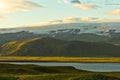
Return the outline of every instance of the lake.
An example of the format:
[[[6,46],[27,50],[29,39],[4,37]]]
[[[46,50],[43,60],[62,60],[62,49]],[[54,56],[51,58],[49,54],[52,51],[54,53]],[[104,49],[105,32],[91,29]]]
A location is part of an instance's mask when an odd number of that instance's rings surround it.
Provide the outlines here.
[[[55,62],[8,62],[6,63],[15,64],[30,64],[34,65],[47,66],[72,66],[76,68],[77,69],[90,71],[99,72],[120,72],[120,63],[69,63]]]

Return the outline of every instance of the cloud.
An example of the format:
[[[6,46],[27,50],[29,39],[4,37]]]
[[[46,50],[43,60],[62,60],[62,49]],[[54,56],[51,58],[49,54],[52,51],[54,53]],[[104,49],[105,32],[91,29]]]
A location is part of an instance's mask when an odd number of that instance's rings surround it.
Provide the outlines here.
[[[54,20],[46,22],[41,22],[29,24],[25,25],[28,27],[39,26],[51,25],[55,24],[59,24],[72,23],[95,23],[108,22],[120,22],[120,18],[103,18],[89,17],[75,17],[77,18],[71,17],[67,17],[69,18],[65,18],[60,20]]]
[[[120,9],[116,9],[116,10],[106,12],[106,14],[113,15],[120,15]]]
[[[108,3],[103,5],[110,5],[111,7],[111,5],[115,6],[119,6],[120,4],[119,3],[113,4],[115,3],[109,4]]]
[[[82,3],[78,0],[72,0],[71,3],[75,3],[79,4]]]
[[[79,21],[86,22],[93,22],[97,23],[102,22],[120,22],[120,18],[102,18],[90,17],[83,17],[79,19],[81,20]]]
[[[73,6],[77,8],[79,8],[85,10],[92,10],[97,8],[97,6],[96,5],[84,4],[79,1],[81,0],[70,0],[72,1],[67,0],[63,0],[64,3],[71,3],[72,5]]]
[[[120,18],[112,18],[106,19],[108,18],[99,18],[98,21],[101,22],[120,22]]]
[[[27,11],[31,10],[35,8],[42,7],[42,6],[30,1],[26,0],[0,0],[1,5],[0,3],[1,7],[0,5],[0,15],[3,15],[13,13],[19,11]]]
[[[92,5],[80,4],[73,4],[74,7],[80,8],[84,10],[92,10],[96,8],[98,6]]]
[[[69,18],[65,18],[61,21],[64,23],[74,23],[75,21],[75,23],[80,21],[80,18],[79,18],[67,17]]]
[[[0,19],[4,19],[5,17],[6,16],[0,15]]]
[[[64,22],[61,20],[51,20],[53,21],[44,22],[40,22],[36,23],[26,24],[25,26],[29,27],[34,26],[42,26],[55,24],[60,24]]]
[[[67,4],[68,3],[70,2],[67,0],[63,0],[63,2]]]

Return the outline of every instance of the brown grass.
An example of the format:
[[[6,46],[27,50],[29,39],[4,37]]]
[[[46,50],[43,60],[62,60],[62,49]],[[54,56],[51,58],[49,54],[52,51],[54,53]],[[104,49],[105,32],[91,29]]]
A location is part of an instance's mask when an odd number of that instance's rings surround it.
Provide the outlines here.
[[[5,57],[2,56],[0,57],[1,61],[32,61],[47,62],[84,62],[88,63],[86,62],[91,63],[95,63],[99,62],[103,63],[107,62],[105,63],[119,63],[120,62],[120,58],[116,58],[112,57],[108,58],[110,57],[97,58],[99,57],[15,57],[17,56]]]

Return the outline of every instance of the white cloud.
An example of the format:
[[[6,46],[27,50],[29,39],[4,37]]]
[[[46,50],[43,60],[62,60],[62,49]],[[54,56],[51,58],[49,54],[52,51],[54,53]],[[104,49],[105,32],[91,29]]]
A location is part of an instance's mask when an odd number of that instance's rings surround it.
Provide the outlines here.
[[[0,14],[0,19],[2,19],[7,18],[5,16],[1,15]]]
[[[61,21],[64,23],[74,23],[75,21],[75,23],[80,21],[80,18],[79,18],[67,17],[69,18],[65,18]]]
[[[55,24],[60,24],[64,22],[61,20],[51,20],[53,21],[44,22],[40,22],[36,23],[26,24],[25,26],[31,27],[32,26],[42,26]]]
[[[117,10],[109,11],[108,10],[107,14],[112,15],[120,15],[120,9],[115,9]]]
[[[73,6],[77,8],[79,8],[85,10],[92,10],[98,7],[96,5],[84,4],[82,3],[78,0],[70,0],[72,1],[67,0],[63,0],[64,3],[66,4],[71,3],[72,5]]]
[[[96,6],[95,5],[91,5],[81,4],[73,4],[74,7],[80,8],[84,10],[92,10],[96,8]]]
[[[63,0],[63,2],[67,4],[68,3],[70,2],[67,0]]]
[[[91,19],[91,17],[83,17],[79,20],[86,21],[92,20]]]
[[[120,18],[108,18],[110,19],[104,18],[100,18],[96,21],[99,22],[97,21],[102,22],[120,22]]]
[[[84,23],[89,22],[94,23],[107,22],[120,22],[120,18],[102,18],[88,17],[75,17],[77,18],[71,17],[67,17],[69,18],[65,18],[60,20],[56,20],[45,22],[41,22],[29,24],[25,25],[28,27],[35,26],[40,26],[49,25],[58,24],[71,23]]]
[[[98,22],[96,23],[103,22],[120,22],[120,18],[101,18],[89,17],[84,17],[80,18],[82,20],[80,21],[89,22]]]
[[[0,15],[4,15],[3,16],[6,14],[15,13],[13,12],[22,11],[28,11],[33,9],[34,8],[42,7],[42,6],[27,0],[0,0]]]

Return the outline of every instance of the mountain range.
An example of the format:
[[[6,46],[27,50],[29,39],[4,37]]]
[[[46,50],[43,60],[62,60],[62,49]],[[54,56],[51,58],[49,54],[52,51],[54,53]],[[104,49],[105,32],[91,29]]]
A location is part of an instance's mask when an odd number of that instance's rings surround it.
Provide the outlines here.
[[[59,56],[64,57],[116,57],[120,56],[120,46],[118,45],[109,44],[105,43],[90,42],[74,41],[66,41],[52,38],[46,37],[43,37],[39,38],[35,38],[19,41],[17,41],[9,42],[5,44],[0,47],[0,54],[3,56],[48,56],[52,57],[50,56],[61,57]]]
[[[49,37],[63,40],[70,41],[77,41],[92,42],[101,42],[115,44],[120,44],[120,33],[110,33],[109,36],[105,35],[99,35],[91,33],[80,33],[80,29],[58,29],[60,30],[55,30],[49,31],[46,33],[39,34],[27,31],[23,31],[12,33],[6,33],[0,34],[0,45],[4,44],[8,42],[14,41],[18,41],[28,39],[40,37]]]
[[[120,23],[85,23],[71,23],[67,24],[60,24],[43,26],[20,28],[2,29],[0,29],[0,55],[3,56],[52,56],[61,57],[59,56],[66,57],[119,57],[120,55],[120,30],[119,25]]]

